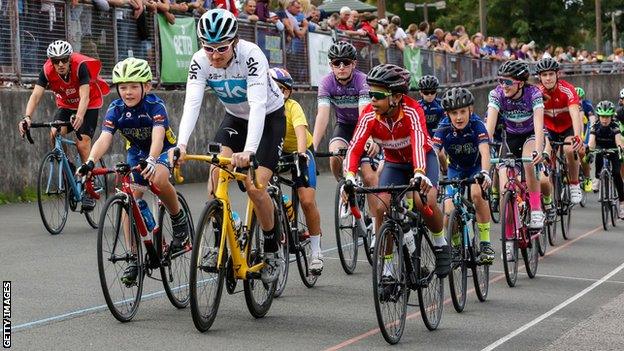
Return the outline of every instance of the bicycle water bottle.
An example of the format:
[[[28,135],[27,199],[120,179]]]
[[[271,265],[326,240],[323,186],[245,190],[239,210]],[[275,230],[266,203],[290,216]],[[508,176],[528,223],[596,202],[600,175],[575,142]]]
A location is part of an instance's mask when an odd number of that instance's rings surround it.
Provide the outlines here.
[[[406,232],[404,232],[404,234],[403,239],[404,243],[408,249],[408,251],[412,256],[416,249],[414,238],[414,234],[411,228]]]
[[[240,232],[242,225],[242,221],[239,215],[236,211],[232,211],[232,217],[234,225],[234,229],[237,234]]]
[[[154,229],[155,225],[155,221],[153,216],[146,201],[142,199],[137,199],[137,203],[140,209],[141,214],[143,218],[148,231],[150,231],[150,232]]]
[[[292,203],[288,195],[284,194],[283,195],[283,200],[284,204],[287,214],[289,220],[292,221],[294,220],[294,211]]]

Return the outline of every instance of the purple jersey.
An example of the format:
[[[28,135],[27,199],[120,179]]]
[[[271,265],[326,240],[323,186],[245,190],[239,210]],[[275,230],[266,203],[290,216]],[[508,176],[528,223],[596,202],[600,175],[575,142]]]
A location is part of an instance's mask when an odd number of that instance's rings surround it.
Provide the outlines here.
[[[525,85],[520,99],[512,99],[505,97],[502,87],[498,86],[489,92],[489,102],[488,107],[493,107],[499,112],[499,118],[503,121],[506,131],[511,134],[525,134],[532,133],[534,129],[533,115],[535,110],[539,108],[544,108],[543,99],[541,92],[535,85]]]
[[[347,85],[343,85],[336,80],[333,73],[329,74],[322,79],[318,87],[318,106],[328,106],[333,105],[335,109],[337,122],[347,124],[354,125],[357,123],[359,115],[358,107],[367,105],[370,101],[369,94],[369,87],[366,81],[366,74],[354,69],[351,81]]]

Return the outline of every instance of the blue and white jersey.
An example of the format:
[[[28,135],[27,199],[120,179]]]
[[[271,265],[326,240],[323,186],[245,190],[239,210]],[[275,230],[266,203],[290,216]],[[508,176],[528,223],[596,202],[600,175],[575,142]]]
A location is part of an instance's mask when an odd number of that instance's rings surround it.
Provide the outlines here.
[[[179,145],[186,145],[197,121],[202,103],[206,86],[211,87],[222,103],[229,114],[249,121],[248,128],[248,133],[244,150],[256,152],[264,129],[265,116],[283,107],[284,101],[283,95],[277,84],[270,78],[268,61],[259,47],[253,43],[240,39],[234,50],[234,56],[227,68],[216,68],[212,66],[203,48],[195,53],[191,61],[186,87],[186,94],[183,115],[180,123],[179,140]]]

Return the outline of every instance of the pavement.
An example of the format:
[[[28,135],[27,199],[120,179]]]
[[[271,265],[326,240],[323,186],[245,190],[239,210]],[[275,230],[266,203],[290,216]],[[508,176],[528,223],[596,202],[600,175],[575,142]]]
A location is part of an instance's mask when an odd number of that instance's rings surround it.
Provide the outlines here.
[[[275,301],[266,317],[257,320],[248,313],[242,293],[223,294],[217,318],[207,333],[199,333],[193,325],[189,308],[178,310],[170,304],[157,280],[147,279],[138,313],[130,323],[119,323],[108,311],[102,293],[97,272],[96,231],[89,227],[83,216],[72,212],[62,235],[51,236],[44,230],[35,202],[0,206],[0,278],[12,282],[11,300],[12,350],[89,350],[171,348],[224,350],[259,349],[284,350],[367,350],[390,349],[378,330],[372,296],[370,267],[361,248],[355,274],[346,276],[339,263],[333,226],[333,205],[335,181],[325,173],[319,177],[317,197],[322,220],[325,268],[315,287],[308,290],[300,281],[294,263],[290,265],[291,273],[284,295]],[[624,350],[624,337],[620,333],[624,314],[624,222],[606,232],[602,229],[597,196],[591,194],[586,208],[576,208],[573,214],[571,239],[566,241],[560,237],[556,247],[549,247],[545,257],[540,258],[537,276],[530,280],[522,269],[515,288],[507,287],[500,261],[499,225],[493,224],[492,241],[497,254],[490,276],[490,289],[487,301],[480,303],[471,289],[465,311],[459,314],[453,310],[445,280],[445,304],[441,324],[435,332],[428,331],[422,322],[418,307],[408,307],[408,320],[401,342],[391,348],[405,350]],[[197,219],[206,200],[205,183],[178,186],[190,204],[193,216]],[[234,208],[243,213],[243,194],[233,186]],[[417,294],[411,294],[413,304]]]

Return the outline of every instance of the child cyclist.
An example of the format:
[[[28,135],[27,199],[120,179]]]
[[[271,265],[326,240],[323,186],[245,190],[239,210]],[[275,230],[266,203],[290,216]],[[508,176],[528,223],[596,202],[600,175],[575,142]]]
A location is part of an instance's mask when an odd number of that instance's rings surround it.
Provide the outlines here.
[[[620,155],[616,154],[612,154],[608,156],[611,162],[612,168],[612,175],[617,191],[620,204],[618,217],[624,220],[624,187],[622,177],[620,156],[624,147],[624,141],[619,128],[618,123],[614,120],[615,112],[615,105],[609,101],[601,101],[596,106],[596,111],[599,121],[593,125],[590,131],[590,137],[588,145],[590,150],[613,148],[620,147]],[[598,178],[602,168],[602,155],[597,155],[595,164],[596,168],[596,178]]]
[[[418,87],[421,98],[418,102],[422,107],[425,114],[427,130],[430,136],[434,136],[434,131],[438,126],[439,122],[446,116],[440,100],[436,95],[439,87],[439,81],[435,76],[425,75],[419,80]]]
[[[584,89],[580,87],[576,87],[575,89],[581,101],[581,112],[583,115],[583,128],[581,137],[587,146],[589,140],[591,127],[596,121],[596,117],[594,113],[594,109],[591,101],[585,98],[585,93]],[[592,181],[590,175],[591,166],[590,163],[586,162],[587,158],[583,158],[581,163],[582,171],[584,178],[581,187],[584,192],[591,192],[593,187]]]
[[[310,236],[312,255],[309,269],[313,275],[320,275],[323,269],[323,257],[321,252],[320,243],[321,236],[320,215],[315,199],[316,177],[316,168],[312,150],[313,139],[308,129],[308,125],[305,114],[299,103],[290,98],[294,81],[287,70],[280,68],[273,68],[268,71],[284,94],[284,103],[286,122],[286,130],[281,152],[286,153],[296,152],[300,155],[299,160],[305,160],[305,164],[300,163],[300,175],[295,174],[297,170],[293,170],[292,178],[296,185],[298,194]]]
[[[443,278],[450,272],[451,250],[445,239],[442,214],[437,205],[437,189],[439,174],[439,167],[437,155],[433,149],[431,140],[426,130],[424,113],[418,102],[407,95],[409,78],[409,72],[398,66],[390,64],[384,64],[373,67],[367,76],[367,81],[370,86],[371,103],[365,107],[357,125],[347,153],[344,167],[347,180],[354,182],[356,173],[367,142],[370,137],[381,146],[386,160],[379,176],[379,186],[403,185],[413,181],[420,181],[420,191],[426,198],[427,204],[434,212],[429,216],[424,216],[425,224],[433,235],[436,264],[435,273]],[[385,206],[380,206],[376,214],[376,227],[381,225],[385,209],[390,200],[390,194],[380,194],[380,200]],[[391,263],[384,265],[383,279],[393,281],[393,267]],[[414,199],[415,206],[420,212],[424,207],[418,195]]]
[[[184,246],[189,234],[187,215],[179,204],[175,190],[169,180],[170,173],[168,163],[167,150],[175,146],[176,138],[170,128],[166,109],[163,100],[154,94],[150,94],[152,75],[149,65],[144,59],[128,58],[115,65],[112,78],[120,98],[112,101],[108,108],[102,128],[102,132],[91,150],[87,161],[77,171],[80,175],[85,175],[94,168],[94,164],[105,154],[112,144],[114,134],[118,129],[126,140],[127,146],[127,162],[132,167],[137,166],[140,160],[145,160],[147,164],[141,173],[133,172],[133,181],[145,186],[150,182],[160,189],[159,196],[171,216],[173,233],[172,252],[180,251]],[[138,269],[136,261],[131,261],[120,280],[126,284],[132,284],[137,279]],[[142,202],[143,191],[134,190],[134,196]]]
[[[445,92],[442,98],[442,105],[448,116],[443,119],[438,126],[433,139],[435,149],[439,152],[444,150],[450,161],[448,168],[448,178],[458,180],[480,176],[483,180],[480,185],[476,183],[470,187],[471,199],[475,206],[477,223],[480,240],[480,250],[479,261],[486,264],[491,264],[494,259],[494,251],[490,243],[490,215],[488,202],[482,197],[482,191],[486,191],[491,184],[491,180],[488,173],[490,159],[489,140],[486,128],[480,117],[475,114],[473,109],[474,103],[474,98],[470,91],[464,88],[452,88]],[[452,187],[448,187],[444,207],[447,217],[452,210],[453,204],[451,198],[457,189]],[[458,245],[460,238],[452,237],[452,245]],[[445,168],[446,163],[442,162],[442,168]]]

